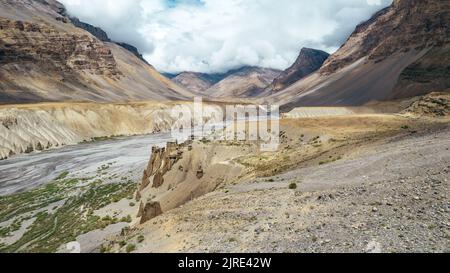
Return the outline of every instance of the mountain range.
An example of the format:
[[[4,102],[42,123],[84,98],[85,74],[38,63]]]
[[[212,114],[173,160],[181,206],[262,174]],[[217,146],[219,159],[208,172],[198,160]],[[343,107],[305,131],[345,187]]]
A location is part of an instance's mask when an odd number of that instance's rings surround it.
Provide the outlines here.
[[[302,48],[298,58],[293,65],[284,71],[274,69],[251,66],[244,66],[240,68],[231,70],[225,73],[212,74],[191,72],[184,72],[173,75],[168,75],[173,81],[189,90],[206,96],[215,97],[233,97],[244,98],[261,96],[269,92],[271,93],[282,89],[318,70],[329,56],[329,54],[323,51],[309,48]]]
[[[250,66],[244,66],[240,68],[231,70],[225,73],[211,74],[191,72],[183,72],[172,77],[172,81],[197,94],[213,98],[225,97],[234,98],[253,97],[257,95],[273,81],[277,77],[281,74],[280,70],[265,68]]]
[[[245,66],[223,73],[212,74],[191,72],[184,72],[174,75],[166,74],[162,75],[146,61],[136,47],[125,43],[112,41],[104,31],[69,15],[62,4],[54,0],[37,1],[25,0],[1,0],[0,5],[0,102],[4,104],[14,103],[50,101],[79,101],[120,102],[144,100],[190,100],[195,94],[211,98],[254,98],[257,103],[279,103],[286,111],[298,106],[351,106],[362,105],[375,101],[392,100],[410,97],[447,89],[450,85],[449,53],[449,15],[450,5],[449,1],[425,0],[395,0],[392,5],[376,13],[367,21],[360,24],[341,47],[332,55],[316,49],[303,48],[294,64],[284,71],[267,68]]]

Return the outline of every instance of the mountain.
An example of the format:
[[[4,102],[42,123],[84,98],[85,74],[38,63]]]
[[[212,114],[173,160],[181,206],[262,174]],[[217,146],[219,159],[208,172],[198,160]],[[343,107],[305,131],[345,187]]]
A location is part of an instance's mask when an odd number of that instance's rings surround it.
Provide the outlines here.
[[[291,67],[281,73],[273,82],[267,89],[266,91],[271,92],[276,92],[281,90],[303,78],[318,70],[330,55],[326,52],[319,50],[308,48],[302,48],[298,58]]]
[[[218,81],[217,77],[213,75],[203,73],[189,72],[183,72],[174,76],[172,79],[172,81],[180,85],[193,92],[200,93],[208,89]]]
[[[176,74],[164,73],[162,74],[171,79],[176,83],[184,87],[189,90],[194,91],[192,92],[202,93],[208,89],[215,84],[219,82],[229,76],[236,73],[245,68],[246,67],[240,67],[242,68],[234,69],[230,70],[224,73],[207,73],[191,72],[187,71]]]
[[[65,9],[60,9],[59,13],[64,16],[66,16],[69,18],[73,25],[79,28],[86,30],[101,41],[104,42],[111,42],[110,38],[108,37],[107,33],[100,28],[81,21],[78,18],[70,16],[66,13]]]
[[[345,106],[360,105],[373,101],[388,100],[411,97],[450,88],[450,71],[449,67],[450,45],[449,41],[450,23],[450,2],[437,0],[394,0],[392,5],[376,13],[367,21],[359,25],[340,49],[327,59],[320,70],[265,99],[268,102],[274,102],[284,105],[284,110],[288,110],[298,106],[332,106],[336,105]]]
[[[138,58],[142,61],[149,65],[150,65],[144,58],[143,56],[135,46],[122,42],[116,42],[116,44],[124,48],[135,55]]]
[[[66,16],[69,18],[73,25],[77,27],[85,30],[94,36],[98,39],[103,42],[113,42],[108,36],[108,34],[100,28],[81,21],[78,18],[68,15],[65,9],[61,9],[59,12],[61,15]],[[144,59],[142,54],[141,54],[137,48],[132,45],[122,42],[115,42],[115,43],[131,52],[132,53],[137,57],[148,64],[148,62]]]
[[[140,100],[161,100],[184,99],[190,98],[192,94],[163,76],[140,58],[133,48],[111,42],[106,33],[102,30],[68,16],[63,5],[53,0],[42,0],[38,1],[26,0],[0,0],[0,103],[15,103],[53,101],[83,101],[116,102]]]
[[[178,74],[162,73],[174,82],[184,87],[192,92],[206,96],[219,97],[251,97],[255,96],[271,83],[275,77],[276,77],[282,72],[274,69],[263,68],[248,66],[245,66],[230,70],[224,73],[213,73],[183,72]]]
[[[256,67],[246,66],[239,69],[233,70],[228,72],[226,77],[205,91],[205,94],[207,94],[211,97],[244,98],[251,97],[255,97],[261,93],[266,87],[272,83],[274,79],[280,75],[281,71],[273,69]]]

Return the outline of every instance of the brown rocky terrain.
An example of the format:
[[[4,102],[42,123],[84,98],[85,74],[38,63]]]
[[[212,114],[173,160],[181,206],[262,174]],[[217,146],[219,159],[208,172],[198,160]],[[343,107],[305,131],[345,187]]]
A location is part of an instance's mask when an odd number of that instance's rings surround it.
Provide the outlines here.
[[[228,76],[208,89],[205,93],[214,98],[246,98],[258,96],[263,90],[265,88],[272,83],[274,79],[280,75],[281,71],[273,69],[254,67],[244,67],[228,73]]]
[[[418,51],[435,46],[440,47],[449,42],[449,32],[448,28],[450,12],[450,4],[445,1],[427,0],[423,1],[417,0],[394,0],[392,5],[378,12],[369,20],[357,26],[355,30],[338,52],[330,57],[325,63],[321,70],[321,73],[332,73],[364,57],[379,62],[397,52],[401,51],[406,52],[414,49]]]
[[[430,0],[425,1],[405,0],[395,0],[393,4],[377,13],[369,20],[359,25],[343,46],[327,60],[319,71],[273,95],[267,100],[284,104],[286,110],[291,109],[296,106],[349,106],[362,105],[369,102],[411,97],[428,93],[434,90],[444,90],[448,88],[450,75],[448,68],[450,5],[448,1]]]
[[[153,214],[121,235],[113,237],[103,247],[103,251],[124,252],[121,242],[134,245],[137,252],[325,252],[442,252],[449,251],[450,244],[448,216],[450,212],[449,139],[449,115],[413,116],[409,114],[358,114],[352,113],[347,115],[293,119],[282,119],[281,124],[281,146],[278,151],[259,153],[251,143],[204,143],[196,141],[184,148],[181,158],[189,163],[193,155],[209,150],[208,154],[220,162],[228,157],[220,154],[230,147],[249,151],[234,155],[230,163],[240,168],[234,179],[226,179],[218,183],[216,179],[205,180],[202,189],[210,187],[210,191],[186,203],[182,201],[177,208],[164,211],[155,203],[165,193],[172,196],[170,200],[180,200],[173,196],[186,196],[190,191],[173,187],[198,180],[196,168],[190,168],[190,179],[174,180],[172,175],[179,173],[179,177],[183,177],[179,158],[171,162],[172,170],[155,179],[160,190],[148,204]],[[165,168],[163,157],[156,157],[149,163],[144,180],[148,178],[149,170],[155,173]],[[211,165],[212,169],[201,169],[203,177],[216,174],[224,167]],[[410,107],[417,105],[417,101],[430,101],[428,97],[417,99]],[[169,145],[174,155],[178,155],[176,146]],[[439,104],[444,102],[443,97],[433,99]],[[152,179],[145,183],[151,189]]]
[[[321,68],[322,65],[326,60],[329,56],[329,54],[323,51],[314,49],[306,48],[302,48],[299,56],[292,66],[287,69],[281,73],[265,91],[264,94],[275,92],[279,91],[296,82],[316,71]]]
[[[416,116],[425,116],[444,117],[450,115],[450,93],[430,93],[432,94],[422,97],[416,101],[406,109],[402,113]]]
[[[69,17],[65,15],[64,7],[56,1],[38,1],[20,0],[16,1],[2,0],[0,4],[0,77],[1,81],[0,90],[0,103],[9,103],[72,100],[107,101],[124,101],[150,99],[160,100],[177,99],[185,99],[191,96],[191,93],[176,85],[161,75],[154,69],[122,46],[111,43],[102,35],[97,35],[101,40],[87,31],[74,25]],[[98,29],[89,29],[95,34],[101,33]]]
[[[193,92],[200,93],[204,92],[205,91],[217,82],[209,78],[207,74],[192,72],[183,72],[172,78],[172,82],[173,81],[178,84]]]
[[[9,251],[46,252],[65,247],[66,240],[88,240],[89,249],[114,252],[441,252],[450,251],[450,168],[449,47],[448,31],[450,3],[437,0],[394,0],[393,4],[357,27],[346,43],[315,72],[325,54],[305,51],[291,68],[284,72],[264,68],[246,67],[219,75],[184,73],[177,80],[186,90],[160,74],[143,60],[137,48],[130,45],[113,43],[102,30],[67,16],[62,5],[52,0],[0,0],[0,105],[0,126],[0,158],[67,145],[137,134],[149,134],[168,131],[177,119],[169,114],[174,106],[186,106],[193,112],[194,104],[179,101],[200,93],[219,99],[251,101],[266,91],[271,95],[257,100],[283,105],[279,150],[272,152],[261,151],[257,141],[224,141],[213,139],[222,132],[215,132],[208,137],[153,148],[139,183],[133,179],[141,176],[142,158],[134,159],[129,147],[103,146],[103,151],[118,150],[111,158],[109,153],[94,161],[100,145],[88,147],[90,153],[79,158],[76,146],[61,157],[53,156],[54,163],[45,167],[52,173],[63,164],[65,168],[55,181],[30,191],[1,199],[7,215],[0,224],[1,232],[0,248]],[[7,187],[12,174],[27,177],[19,182],[33,185],[41,165],[30,164],[32,169],[15,162],[3,172]],[[222,105],[205,103],[205,110],[213,115],[222,110]],[[37,157],[17,157],[18,161],[35,162]],[[29,104],[10,104],[42,101],[73,101]],[[28,210],[27,215],[15,215],[18,207]],[[244,126],[259,125],[256,121],[240,121]],[[132,160],[139,166],[121,165]],[[50,161],[45,152],[39,161]],[[48,211],[44,218],[36,208]],[[130,141],[135,151],[141,147]],[[88,165],[85,170],[71,171]],[[56,231],[49,235],[48,227]]]
[[[205,143],[195,143],[191,140],[181,144],[173,143],[168,143],[166,148],[161,148],[153,147],[151,157],[142,179],[137,189],[136,198],[140,204],[137,216],[140,218],[139,223],[143,224],[160,215],[165,212],[169,211],[197,198],[215,190],[218,186],[224,183],[229,183],[236,180],[243,171],[243,167],[233,160],[251,151],[250,147],[242,149],[242,147],[223,144],[206,145]]]

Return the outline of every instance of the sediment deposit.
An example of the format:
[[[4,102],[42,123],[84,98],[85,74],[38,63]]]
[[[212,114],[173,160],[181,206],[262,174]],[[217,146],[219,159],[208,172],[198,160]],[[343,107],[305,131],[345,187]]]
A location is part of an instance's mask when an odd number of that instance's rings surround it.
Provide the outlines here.
[[[142,134],[148,134],[169,131],[176,119],[171,115],[172,107],[179,105],[185,105],[190,109],[194,108],[191,103],[170,103],[166,104],[150,102],[144,103],[114,104],[76,103],[54,103],[0,107],[0,158],[4,159],[15,154],[28,153],[37,150],[42,150],[63,145],[76,144],[80,142],[94,140],[101,137],[126,136]],[[205,112],[212,113],[221,110],[220,106],[210,105],[204,105]]]

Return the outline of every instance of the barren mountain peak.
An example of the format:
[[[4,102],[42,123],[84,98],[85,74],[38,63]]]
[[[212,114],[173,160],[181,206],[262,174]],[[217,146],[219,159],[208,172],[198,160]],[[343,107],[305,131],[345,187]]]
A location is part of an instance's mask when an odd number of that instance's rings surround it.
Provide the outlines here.
[[[267,89],[266,91],[275,92],[287,87],[288,86],[318,70],[329,56],[329,53],[319,50],[305,47],[301,49],[299,56],[292,66],[280,74]]]

